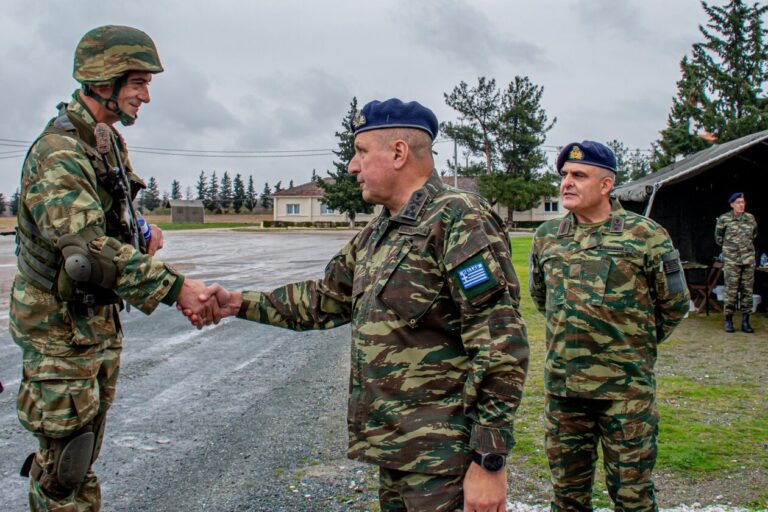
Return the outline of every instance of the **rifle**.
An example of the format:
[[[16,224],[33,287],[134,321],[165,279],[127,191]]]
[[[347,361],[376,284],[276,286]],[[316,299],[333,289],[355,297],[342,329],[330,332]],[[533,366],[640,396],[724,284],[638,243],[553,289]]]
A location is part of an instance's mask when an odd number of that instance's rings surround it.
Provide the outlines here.
[[[116,184],[115,190],[119,206],[119,216],[124,232],[128,234],[133,247],[143,253],[147,253],[147,243],[138,224],[138,217],[134,208],[130,187],[125,169],[111,129],[106,123],[98,123],[94,130],[97,151],[101,154],[104,164],[112,174]],[[108,157],[110,149],[114,149],[117,165],[110,165]]]

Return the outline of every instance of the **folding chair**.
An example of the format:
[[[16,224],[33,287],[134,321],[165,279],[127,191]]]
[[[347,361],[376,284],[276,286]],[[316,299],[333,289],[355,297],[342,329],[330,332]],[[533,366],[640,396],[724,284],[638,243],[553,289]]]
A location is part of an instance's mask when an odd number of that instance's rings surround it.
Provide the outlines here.
[[[698,313],[704,308],[707,316],[710,311],[710,306],[717,311],[722,311],[721,305],[716,301],[712,301],[711,297],[713,290],[717,285],[722,273],[723,263],[720,261],[715,261],[709,271],[705,282],[690,284],[689,287],[692,293],[694,305]]]

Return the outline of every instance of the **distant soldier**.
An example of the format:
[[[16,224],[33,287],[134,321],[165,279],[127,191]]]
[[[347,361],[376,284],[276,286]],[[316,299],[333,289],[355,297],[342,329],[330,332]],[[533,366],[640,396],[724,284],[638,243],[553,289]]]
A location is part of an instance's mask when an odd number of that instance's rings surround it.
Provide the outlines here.
[[[153,74],[163,71],[154,43],[145,33],[130,27],[104,26],[87,32],[75,49],[74,76],[83,88],[74,92],[71,102],[58,104],[58,113],[31,146],[22,168],[17,231],[18,270],[12,288],[9,331],[22,350],[23,370],[17,404],[19,421],[39,440],[39,449],[26,460],[21,475],[30,477],[29,507],[35,511],[96,511],[100,509],[100,487],[91,466],[100,452],[107,411],[115,396],[122,341],[118,312],[124,300],[149,315],[160,303],[184,305],[199,312],[205,321],[216,320],[216,309],[204,309],[196,300],[205,285],[185,278],[152,256],[163,244],[162,232],[154,225],[142,235],[132,205],[133,196],[145,185],[134,173],[122,136],[110,126],[119,120],[126,125],[134,124],[141,105],[150,101],[149,86]]]
[[[545,222],[536,232],[531,253],[530,291],[537,307],[546,317],[547,352],[545,366],[546,408],[546,447],[554,490],[553,510],[592,510],[591,499],[598,445],[602,445],[608,492],[618,510],[656,510],[652,470],[656,461],[658,414],[655,402],[655,366],[658,344],[667,338],[689,308],[689,295],[679,257],[666,231],[652,220],[624,210],[618,201],[609,197],[615,181],[616,160],[612,150],[600,143],[587,141],[565,145],[555,164],[562,177],[560,189],[562,205],[571,212],[562,219]]]
[[[506,510],[506,456],[514,444],[512,419],[520,402],[529,354],[525,327],[519,315],[519,284],[510,259],[510,244],[502,221],[482,198],[447,186],[435,171],[431,148],[439,126],[433,112],[417,103],[392,100],[369,102],[352,121],[356,152],[348,171],[358,178],[365,201],[385,206],[381,214],[356,235],[329,263],[321,280],[290,284],[269,292],[218,292],[222,312],[254,321],[296,330],[331,328],[351,322],[353,340],[348,418],[350,458],[379,465],[381,511],[437,512]]]
[[[725,332],[731,333],[735,331],[733,323],[733,315],[738,303],[739,309],[742,313],[742,330],[747,333],[754,332],[748,320],[753,307],[753,296],[754,276],[756,261],[754,242],[757,236],[757,224],[753,215],[745,212],[746,202],[743,192],[736,192],[729,197],[730,211],[718,217],[715,230],[715,239],[717,244],[722,247],[723,266],[726,298],[724,306],[725,322]]]

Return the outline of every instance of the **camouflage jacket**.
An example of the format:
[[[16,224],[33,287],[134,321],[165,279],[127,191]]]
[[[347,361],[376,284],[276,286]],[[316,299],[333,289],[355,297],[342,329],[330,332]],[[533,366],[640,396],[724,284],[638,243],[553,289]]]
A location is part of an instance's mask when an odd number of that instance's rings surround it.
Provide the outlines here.
[[[527,369],[528,347],[525,326],[519,315],[519,284],[510,259],[510,245],[503,224],[482,199],[446,186],[435,172],[394,217],[386,209],[349,242],[327,265],[322,280],[290,284],[268,293],[246,292],[239,317],[296,330],[331,328],[352,321],[350,394],[348,403],[349,457],[393,469],[436,474],[462,474],[471,463],[471,449],[506,454],[513,446],[513,416],[519,404]]]
[[[93,134],[96,121],[76,93],[66,108],[66,116],[79,130],[68,135],[49,133],[42,136],[32,146],[22,168],[19,211],[26,209],[39,237],[36,242],[48,251],[55,252],[56,242],[61,236],[78,233],[92,225],[107,234],[91,242],[90,250],[99,250],[109,238],[118,237],[104,217],[111,204],[111,199],[97,180],[97,171],[83,144],[95,145]],[[94,316],[78,314],[62,300],[56,289],[46,291],[37,286],[20,271],[15,276],[11,297],[9,330],[14,340],[24,349],[25,373],[36,371],[66,378],[84,378],[93,377],[88,355],[110,346],[119,346],[121,338],[116,306],[111,304],[96,307]],[[114,260],[118,270],[115,293],[148,315],[173,288],[178,277],[161,262],[136,250],[130,245],[117,240],[120,247]],[[123,142],[121,151],[124,164],[131,168]],[[56,366],[49,366],[44,359],[49,356],[56,356]],[[32,379],[45,376],[27,375]]]
[[[755,265],[756,261],[754,242],[757,236],[757,224],[753,215],[746,211],[738,217],[731,211],[718,217],[715,230],[715,238],[717,245],[722,246],[723,260],[728,263],[744,265]]]
[[[654,366],[657,356],[657,344],[666,339],[688,310],[689,295],[678,255],[667,232],[652,220],[624,210],[617,200],[613,200],[610,218],[599,225],[579,226],[573,214],[545,223],[536,231],[531,254],[530,291],[537,307],[546,317],[547,355],[545,365],[545,385],[548,393],[560,396],[617,400],[651,397],[655,390]]]

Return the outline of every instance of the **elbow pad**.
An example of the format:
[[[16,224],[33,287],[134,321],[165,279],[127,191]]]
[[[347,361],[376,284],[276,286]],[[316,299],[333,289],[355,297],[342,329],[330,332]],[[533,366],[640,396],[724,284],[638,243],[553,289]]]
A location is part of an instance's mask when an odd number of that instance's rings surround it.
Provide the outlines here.
[[[64,271],[73,281],[91,283],[103,288],[110,289],[114,287],[118,270],[113,260],[121,246],[115,239],[108,238],[99,252],[92,251],[89,247],[90,242],[104,235],[98,229],[87,228],[79,233],[62,236],[58,241],[57,246],[64,257]]]

